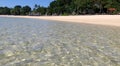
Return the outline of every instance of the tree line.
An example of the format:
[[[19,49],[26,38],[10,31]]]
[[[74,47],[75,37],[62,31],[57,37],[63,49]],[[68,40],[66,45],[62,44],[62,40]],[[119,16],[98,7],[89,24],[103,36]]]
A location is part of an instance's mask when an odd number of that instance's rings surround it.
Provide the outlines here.
[[[16,5],[14,8],[4,7],[0,7],[0,15],[28,15],[29,13],[30,11],[31,13],[31,7],[27,6],[25,6],[21,7],[20,5]]]
[[[16,6],[12,8],[6,7],[0,7],[0,15],[37,15],[35,16],[44,15],[73,15],[88,14],[119,14],[120,12],[120,0],[55,0],[51,2],[48,7],[44,7],[36,4],[33,9],[29,6],[24,6],[16,5]]]

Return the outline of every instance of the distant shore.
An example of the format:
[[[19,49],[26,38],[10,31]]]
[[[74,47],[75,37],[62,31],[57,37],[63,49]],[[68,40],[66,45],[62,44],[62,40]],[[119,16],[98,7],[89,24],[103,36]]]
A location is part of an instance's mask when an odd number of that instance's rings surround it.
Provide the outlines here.
[[[0,17],[10,17],[23,18],[29,18],[38,19],[51,20],[60,21],[69,22],[82,23],[92,24],[105,25],[115,26],[119,26],[120,28],[120,15],[86,15],[72,16],[18,16],[4,15],[0,15]]]

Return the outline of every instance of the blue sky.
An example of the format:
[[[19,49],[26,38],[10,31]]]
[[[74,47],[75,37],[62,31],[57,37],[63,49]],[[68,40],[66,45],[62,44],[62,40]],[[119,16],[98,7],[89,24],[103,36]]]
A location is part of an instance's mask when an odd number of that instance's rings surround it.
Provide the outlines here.
[[[28,5],[33,8],[35,4],[36,4],[47,7],[51,1],[54,1],[52,0],[0,0],[0,7],[3,6],[4,7],[5,6],[10,7],[14,7],[15,5],[19,5],[23,6]]]

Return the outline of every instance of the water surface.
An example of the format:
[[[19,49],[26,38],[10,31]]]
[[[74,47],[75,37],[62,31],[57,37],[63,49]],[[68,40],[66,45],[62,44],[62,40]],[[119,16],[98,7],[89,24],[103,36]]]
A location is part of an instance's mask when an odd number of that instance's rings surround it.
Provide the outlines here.
[[[46,66],[120,66],[120,27],[107,26],[95,25],[85,24],[75,23],[59,22],[43,20],[32,19],[18,18],[14,18],[0,17],[0,66]]]

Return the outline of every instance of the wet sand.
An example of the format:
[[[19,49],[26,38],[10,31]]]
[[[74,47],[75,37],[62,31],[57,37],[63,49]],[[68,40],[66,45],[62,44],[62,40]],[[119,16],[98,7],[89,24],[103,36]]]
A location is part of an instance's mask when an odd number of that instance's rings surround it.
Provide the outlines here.
[[[24,18],[30,18],[39,19],[50,20],[61,21],[68,22],[81,23],[93,24],[104,25],[116,26],[120,26],[120,15],[88,15],[74,16],[7,16],[3,15],[3,16],[1,14],[1,17],[10,17]]]

